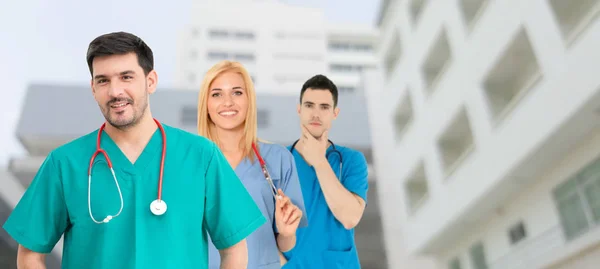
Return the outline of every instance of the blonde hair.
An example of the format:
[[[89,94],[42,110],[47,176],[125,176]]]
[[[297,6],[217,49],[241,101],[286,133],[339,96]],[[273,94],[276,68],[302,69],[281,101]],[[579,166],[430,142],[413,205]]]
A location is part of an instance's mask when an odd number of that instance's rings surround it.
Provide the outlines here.
[[[234,72],[241,75],[244,81],[246,94],[248,99],[248,104],[246,116],[244,123],[244,133],[240,142],[240,148],[245,152],[243,156],[247,157],[254,162],[254,153],[252,148],[252,144],[257,142],[257,117],[256,98],[254,86],[251,78],[248,72],[243,65],[238,62],[224,60],[216,64],[208,70],[202,82],[199,94],[198,103],[198,134],[211,140],[217,144],[221,148],[215,126],[215,124],[210,118],[207,106],[210,90],[210,86],[215,79],[220,75],[227,72]]]

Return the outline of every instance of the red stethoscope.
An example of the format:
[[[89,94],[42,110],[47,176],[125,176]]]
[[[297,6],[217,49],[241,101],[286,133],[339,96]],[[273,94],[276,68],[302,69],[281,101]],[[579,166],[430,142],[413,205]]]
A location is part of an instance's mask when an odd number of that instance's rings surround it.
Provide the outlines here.
[[[258,159],[263,173],[268,183],[269,183],[272,194],[276,199],[282,199],[282,198],[278,193],[278,191],[272,180],[272,179],[268,170],[265,162],[259,153],[259,152],[256,147],[255,143],[252,143],[252,147],[255,154]]]
[[[100,147],[101,139],[101,135],[106,123],[105,123],[99,128],[97,139],[97,147],[95,152],[91,158],[88,173],[88,208],[91,219],[97,224],[107,223],[114,218],[120,215],[123,209],[124,204],[121,190],[113,168],[112,163],[107,153]],[[99,153],[103,154],[109,167],[116,185],[120,198],[120,210],[114,215],[108,215],[101,221],[96,220],[93,216],[91,206],[91,186],[92,178],[91,173],[94,160]],[[162,126],[158,120],[154,119],[162,135],[162,151],[158,187],[158,197],[150,205],[150,211],[155,215],[163,215],[167,209],[166,203],[161,199],[162,193],[162,187],[164,166],[166,147],[166,135]]]

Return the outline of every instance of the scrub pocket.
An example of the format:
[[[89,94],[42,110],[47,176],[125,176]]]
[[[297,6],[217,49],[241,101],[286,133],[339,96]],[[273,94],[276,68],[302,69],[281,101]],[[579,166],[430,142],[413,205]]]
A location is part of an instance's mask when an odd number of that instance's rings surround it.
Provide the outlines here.
[[[339,268],[350,269],[346,267],[350,264],[350,260],[353,259],[354,249],[354,245],[351,249],[342,251],[326,250],[322,256],[323,260],[324,268],[331,269],[335,269]]]

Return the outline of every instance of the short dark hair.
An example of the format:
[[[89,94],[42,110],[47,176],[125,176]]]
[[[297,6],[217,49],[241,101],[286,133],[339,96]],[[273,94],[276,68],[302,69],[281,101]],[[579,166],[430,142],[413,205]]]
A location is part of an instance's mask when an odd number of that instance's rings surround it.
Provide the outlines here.
[[[312,77],[305,82],[302,87],[300,97],[300,103],[302,103],[302,99],[304,94],[307,89],[318,90],[327,90],[331,92],[333,98],[334,106],[336,108],[338,101],[338,91],[337,87],[330,79],[323,75],[319,74]]]
[[[99,36],[90,43],[87,52],[87,62],[90,73],[93,77],[93,69],[92,65],[94,58],[100,56],[121,55],[133,52],[137,55],[138,63],[144,71],[145,75],[146,75],[154,69],[153,65],[154,65],[153,53],[149,46],[139,37],[130,33],[124,32],[114,32]]]

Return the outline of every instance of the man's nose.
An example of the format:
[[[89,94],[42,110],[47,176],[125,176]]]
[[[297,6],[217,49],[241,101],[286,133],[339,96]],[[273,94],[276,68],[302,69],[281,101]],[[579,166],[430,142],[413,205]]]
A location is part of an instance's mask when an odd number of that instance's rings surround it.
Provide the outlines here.
[[[119,96],[124,94],[125,90],[125,89],[124,85],[118,82],[111,82],[111,84],[109,88],[109,95],[115,97]]]

